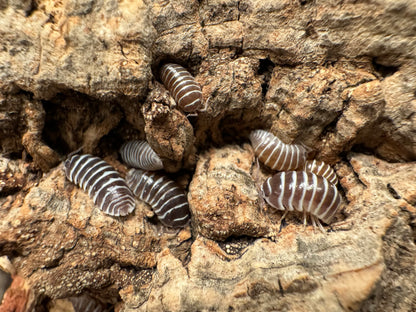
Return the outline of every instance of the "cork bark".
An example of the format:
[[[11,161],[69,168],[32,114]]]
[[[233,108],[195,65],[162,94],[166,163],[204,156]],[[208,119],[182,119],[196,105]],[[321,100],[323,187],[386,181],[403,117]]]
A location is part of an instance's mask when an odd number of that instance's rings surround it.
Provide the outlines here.
[[[0,58],[0,256],[9,264],[0,268],[12,275],[13,283],[5,293],[1,311],[83,311],[90,302],[100,311],[314,311],[416,311],[416,71],[416,3],[410,0],[342,1],[186,0],[82,1],[20,0],[0,2]],[[85,192],[65,179],[62,161],[76,149],[102,157],[124,175],[127,170],[117,154],[122,143],[131,139],[145,139],[162,158],[169,175],[187,189],[192,218],[190,226],[176,232],[161,226],[148,205],[138,200],[134,213],[121,219],[102,214]],[[280,224],[281,213],[264,204],[259,197],[259,183],[274,173],[257,164],[247,134],[258,128],[269,130],[286,142],[302,144],[310,148],[309,156],[332,164],[341,182],[337,185],[344,199],[344,206],[324,233],[303,226],[301,216],[292,213]],[[179,110],[159,79],[160,64],[170,61],[186,67],[201,86],[206,109],[191,117]]]

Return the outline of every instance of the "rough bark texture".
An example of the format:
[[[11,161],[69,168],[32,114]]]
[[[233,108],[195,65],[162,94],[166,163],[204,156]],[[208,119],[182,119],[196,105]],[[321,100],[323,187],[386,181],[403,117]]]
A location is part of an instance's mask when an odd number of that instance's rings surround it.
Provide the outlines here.
[[[59,1],[0,1],[0,255],[9,257],[13,283],[6,293],[0,311],[72,311],[89,302],[102,311],[113,308],[117,311],[416,311],[416,91],[416,3],[410,0],[340,1],[211,0]],[[67,154],[79,148],[107,160],[124,175],[127,168],[118,161],[117,152],[123,142],[133,138],[146,139],[163,159],[167,172],[187,189],[193,222],[183,230],[172,232],[161,226],[147,205],[138,201],[134,214],[118,219],[102,214],[86,193],[66,180],[61,163]],[[258,195],[258,184],[273,173],[264,168],[256,169],[252,148],[248,145],[248,133],[255,128],[268,129],[287,143],[298,142],[312,149],[308,156],[329,162],[336,169],[345,203],[326,233],[314,232],[310,225],[304,229],[299,215],[292,213],[280,224],[282,214],[263,204]],[[207,109],[196,116],[184,116],[160,83],[158,67],[167,60],[185,65],[201,85]]]

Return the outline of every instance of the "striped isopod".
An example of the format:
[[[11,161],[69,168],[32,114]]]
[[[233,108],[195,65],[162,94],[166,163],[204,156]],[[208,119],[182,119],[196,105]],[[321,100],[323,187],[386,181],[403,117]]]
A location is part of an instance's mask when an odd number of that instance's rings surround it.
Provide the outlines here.
[[[259,160],[272,169],[281,171],[286,170],[294,170],[303,167],[306,160],[307,151],[303,146],[295,144],[286,144],[269,132],[262,130],[255,130],[250,133],[249,137],[255,153]]]
[[[279,172],[265,181],[261,188],[261,194],[268,204],[277,209],[281,210],[292,211],[296,210],[302,212],[303,210],[304,218],[304,224],[306,224],[306,218],[309,214],[315,228],[315,221],[323,232],[324,231],[319,219],[328,224],[331,220],[341,205],[341,198],[336,187],[325,179],[310,172],[302,171]]]
[[[123,161],[129,166],[136,168],[153,171],[163,169],[163,164],[160,158],[153,150],[147,142],[142,140],[133,140],[123,144],[120,150],[120,154]]]
[[[168,63],[162,66],[160,76],[162,81],[166,88],[167,88],[177,104],[183,111],[192,113],[200,110],[203,106],[201,89],[199,85],[195,80],[193,76],[183,67],[177,64]]]
[[[112,311],[111,307],[108,306],[108,304],[105,304],[98,300],[86,294],[84,294],[79,296],[69,297],[68,300],[72,303],[73,309],[73,311],[78,312],[107,312]]]
[[[124,216],[132,212],[135,207],[135,201],[134,196],[124,180],[120,176],[118,172],[106,162],[99,158],[88,154],[82,155],[71,155],[65,162],[65,173],[67,178],[72,182],[84,189],[93,200],[96,205],[105,213],[114,216]]]
[[[322,161],[316,160],[310,161],[312,160],[309,160],[305,162],[304,170],[310,172],[327,179],[329,182],[335,185],[337,184],[338,180],[337,176],[335,172],[332,168],[332,167]]]
[[[128,173],[126,179],[127,183],[132,190],[134,194],[151,206],[160,221],[165,225],[171,227],[182,227],[186,225],[190,218],[189,206],[185,192],[173,181],[164,176],[149,172],[137,169],[131,169]]]

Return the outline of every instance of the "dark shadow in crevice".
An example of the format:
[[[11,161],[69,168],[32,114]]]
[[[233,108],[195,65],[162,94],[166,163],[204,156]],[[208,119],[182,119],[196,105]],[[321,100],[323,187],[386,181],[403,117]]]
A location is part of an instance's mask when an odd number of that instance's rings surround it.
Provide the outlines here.
[[[122,118],[118,125],[101,138],[98,144],[97,149],[97,154],[104,155],[112,154],[115,156],[117,155],[122,145],[127,142],[131,140],[145,140],[145,136],[144,133],[132,127],[130,123],[124,118]]]
[[[263,81],[261,85],[262,89],[262,93],[263,97],[265,96],[268,90],[269,84],[275,65],[270,59],[269,57],[268,57],[264,59],[260,59],[260,62],[257,74],[263,76]]]
[[[387,188],[391,196],[395,199],[400,199],[401,197],[397,192],[391,185],[389,182],[387,185]]]
[[[66,155],[78,149],[83,147],[82,145],[88,130],[95,125],[99,127],[111,116],[115,115],[119,115],[123,116],[123,111],[118,103],[110,101],[102,101],[78,92],[69,90],[58,94],[50,100],[43,100],[42,103],[45,114],[45,120],[42,132],[42,140],[50,147],[62,155]],[[94,154],[100,154],[100,151],[94,150]],[[98,128],[97,132],[101,131]]]
[[[28,6],[25,12],[26,16],[26,17],[30,17],[33,14],[38,10],[38,1],[32,0],[28,5]]]
[[[254,243],[257,238],[248,236],[241,236],[237,237],[230,237],[225,240],[226,241],[221,241],[217,242],[218,246],[226,253],[228,254],[228,255],[241,257],[244,253],[247,248]]]
[[[379,76],[381,78],[385,78],[392,75],[399,70],[399,67],[397,66],[387,66],[383,65],[378,62],[377,58],[373,58],[372,60],[372,64],[375,71]]]
[[[353,146],[352,145],[351,151],[355,153],[358,153],[366,155],[370,155],[374,156],[375,154],[374,150],[362,144],[357,144]]]
[[[219,130],[222,135],[222,142],[215,142],[218,147],[228,144],[236,144],[241,145],[245,143],[249,143],[249,135],[252,130],[259,129],[265,129],[270,128],[271,124],[263,120],[259,114],[259,112],[252,112],[251,116],[241,114],[239,115],[234,115],[226,116],[220,121],[219,126]]]

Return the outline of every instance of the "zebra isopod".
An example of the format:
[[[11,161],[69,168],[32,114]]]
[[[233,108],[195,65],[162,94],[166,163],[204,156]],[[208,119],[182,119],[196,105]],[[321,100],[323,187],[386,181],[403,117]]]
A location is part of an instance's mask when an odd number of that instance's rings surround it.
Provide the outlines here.
[[[124,216],[132,212],[135,207],[135,200],[133,194],[127,185],[124,179],[122,179],[117,171],[105,161],[99,158],[88,154],[82,155],[71,155],[65,162],[65,172],[66,176],[69,180],[82,188],[93,200],[96,205],[105,213],[114,216]]]
[[[310,172],[302,171],[288,171],[278,173],[266,180],[262,186],[260,191],[262,196],[270,206],[280,210],[286,210],[285,214],[289,211],[295,211],[303,212],[304,218],[304,224],[306,224],[306,219],[309,214],[314,225],[317,223],[322,231],[324,231],[319,219],[328,224],[331,220],[341,205],[342,200],[336,187],[325,179]]]
[[[120,152],[121,157],[124,163],[131,167],[152,171],[159,170],[163,169],[163,164],[161,158],[154,151],[146,141],[140,140],[133,140],[128,142],[127,142],[121,147]]]
[[[331,183],[335,185],[338,183],[338,179],[336,174],[332,167],[322,161],[316,160],[310,161],[312,160],[309,160],[305,162],[304,170],[310,172],[311,172],[326,179]]]
[[[194,78],[185,68],[180,65],[176,64],[169,63],[165,64],[161,68],[161,72],[160,76],[163,83],[170,93],[175,100],[179,108],[186,112],[192,113],[200,110],[203,106],[201,89],[199,85]]]
[[[285,144],[278,138],[271,133],[263,130],[255,130],[250,133],[249,137],[255,153],[259,160],[267,166],[274,170],[284,171],[297,169],[303,167],[306,160],[307,151],[303,146],[295,144]]]
[[[131,169],[128,173],[126,179],[127,183],[135,195],[150,205],[157,216],[161,223],[167,226],[176,228],[185,226],[190,219],[190,215],[189,206],[185,192],[173,181],[164,176],[149,172],[137,169]]]

